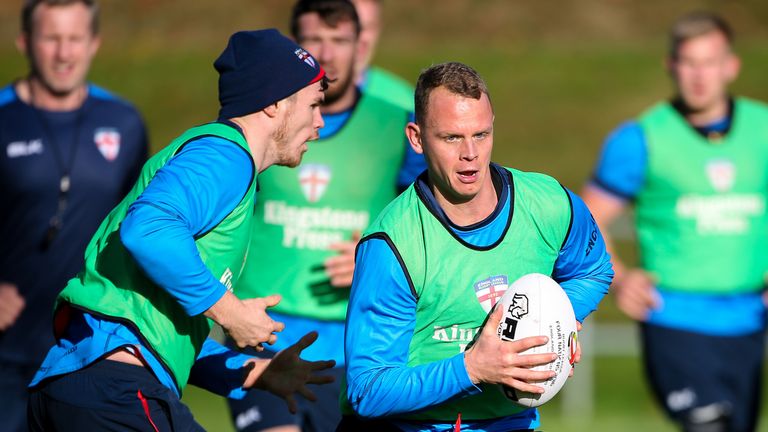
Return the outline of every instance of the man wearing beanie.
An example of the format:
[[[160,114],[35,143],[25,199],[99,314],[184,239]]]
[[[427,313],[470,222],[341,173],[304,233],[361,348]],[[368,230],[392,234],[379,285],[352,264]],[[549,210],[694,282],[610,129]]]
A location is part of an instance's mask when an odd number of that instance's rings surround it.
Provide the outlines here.
[[[241,301],[232,294],[247,254],[258,174],[273,165],[296,166],[323,122],[319,112],[326,84],[325,72],[309,54],[275,30],[236,32],[214,65],[219,74],[220,119],[189,129],[148,161],[131,191],[103,222],[86,249],[84,269],[59,294],[55,307],[54,330],[57,340],[31,384],[31,395],[28,413],[31,430],[202,430],[179,399],[187,382],[228,397],[241,398],[250,388],[266,389],[285,399],[290,409],[295,410],[294,392],[313,399],[306,383],[325,383],[332,379],[314,373],[334,366],[332,361],[309,362],[299,358],[301,351],[313,343],[317,334],[308,334],[270,360],[257,359],[228,349],[207,338],[213,321],[224,327],[239,348],[253,347],[261,351],[263,343],[273,344],[284,325],[267,317],[265,310],[281,301],[279,295]]]
[[[407,142],[404,131],[410,114],[406,109],[360,91],[355,84],[354,66],[361,51],[359,20],[354,6],[349,0],[300,0],[294,5],[291,27],[294,38],[317,59],[332,79],[321,110],[326,125],[319,131],[320,139],[309,151],[296,171],[279,167],[259,177],[260,198],[256,205],[249,257],[236,293],[241,299],[257,298],[278,292],[284,299],[269,312],[273,318],[287,325],[278,342],[259,355],[270,356],[298,341],[307,331],[318,330],[318,341],[304,353],[309,360],[334,359],[337,365],[332,371],[337,383],[315,389],[319,400],[314,404],[298,398],[299,413],[291,414],[278,397],[262,392],[253,392],[243,399],[229,401],[234,425],[239,431],[280,430],[333,431],[340,420],[338,383],[344,375],[344,322],[354,267],[354,251],[359,235],[385,206],[413,181],[426,167],[423,157],[413,152]]]

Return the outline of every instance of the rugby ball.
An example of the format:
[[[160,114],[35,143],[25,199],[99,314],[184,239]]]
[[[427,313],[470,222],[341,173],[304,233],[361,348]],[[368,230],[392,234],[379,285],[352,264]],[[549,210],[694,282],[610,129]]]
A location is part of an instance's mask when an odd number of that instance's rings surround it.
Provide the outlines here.
[[[503,307],[503,314],[497,330],[498,337],[505,341],[513,341],[527,337],[543,335],[550,339],[547,344],[526,350],[522,354],[557,353],[557,359],[546,365],[534,367],[534,370],[552,370],[556,372],[555,376],[544,382],[537,382],[533,384],[543,387],[545,391],[541,394],[522,392],[504,385],[500,386],[504,395],[514,403],[527,407],[538,407],[553,398],[564,385],[572,368],[576,351],[577,337],[576,321],[573,308],[566,294],[560,285],[548,276],[536,273],[532,273],[519,278],[506,290],[495,307]]]

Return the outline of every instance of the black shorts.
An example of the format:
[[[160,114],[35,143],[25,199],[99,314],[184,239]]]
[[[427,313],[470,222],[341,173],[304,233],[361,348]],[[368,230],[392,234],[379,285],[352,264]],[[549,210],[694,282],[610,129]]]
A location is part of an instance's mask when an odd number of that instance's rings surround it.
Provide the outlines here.
[[[47,380],[30,391],[30,399],[27,412],[30,431],[68,431],[77,432],[91,430],[122,430],[156,432],[161,431],[204,431],[202,427],[196,423],[190,411],[181,402],[174,392],[161,384],[147,368],[102,359],[83,369]]]
[[[354,432],[363,431],[374,432],[400,432],[402,429],[394,425],[390,422],[384,419],[378,419],[366,420],[353,416],[343,416],[342,420],[335,432]],[[508,432],[533,432],[532,428],[523,430],[513,430]]]
[[[680,423],[688,430],[696,430],[691,425],[720,421],[728,432],[754,431],[759,408],[762,373],[762,363],[765,346],[764,332],[758,332],[750,335],[730,337],[712,336],[647,324],[642,324],[641,331],[644,364],[654,394],[669,416]]]
[[[303,432],[334,432],[341,418],[339,403],[340,387],[345,374],[345,368],[337,367],[322,373],[324,375],[331,375],[335,377],[334,383],[322,385],[308,385],[308,387],[318,398],[317,402],[312,402],[299,395],[295,396],[298,407],[297,415],[291,414],[286,403],[283,399],[265,391],[250,391],[244,399],[240,400],[227,399],[233,424],[238,432],[252,432],[274,427],[290,425],[298,426]],[[263,358],[269,358],[276,353],[266,350],[258,353],[249,349],[248,354]]]

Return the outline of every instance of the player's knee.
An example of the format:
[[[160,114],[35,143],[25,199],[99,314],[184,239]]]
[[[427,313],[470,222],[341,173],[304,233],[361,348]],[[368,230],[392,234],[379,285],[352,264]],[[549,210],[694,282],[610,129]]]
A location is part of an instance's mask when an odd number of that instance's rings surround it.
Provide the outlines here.
[[[685,432],[728,432],[732,430],[730,408],[727,403],[717,403],[695,408],[688,411],[683,418],[683,427]]]

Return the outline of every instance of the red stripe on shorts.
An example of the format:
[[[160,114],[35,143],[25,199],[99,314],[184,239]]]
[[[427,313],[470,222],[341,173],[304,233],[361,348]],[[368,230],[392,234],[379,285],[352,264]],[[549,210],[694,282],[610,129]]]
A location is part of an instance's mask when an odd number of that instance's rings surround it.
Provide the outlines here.
[[[149,408],[148,403],[146,399],[140,390],[138,390],[137,395],[139,399],[140,400],[146,416],[153,428],[155,432],[159,432],[159,430],[155,424],[151,417]]]

